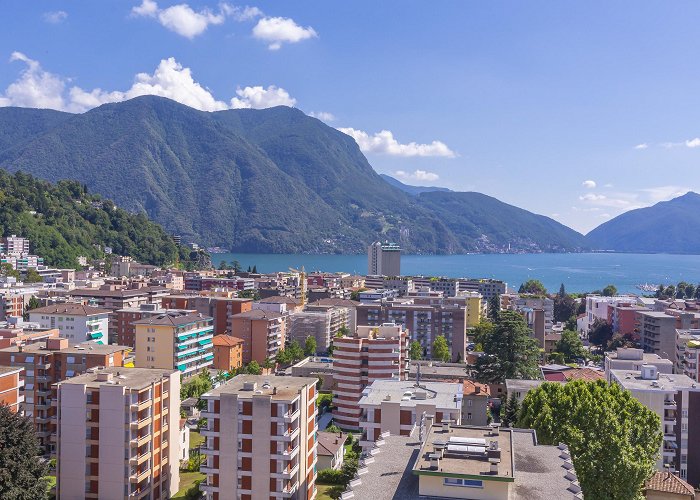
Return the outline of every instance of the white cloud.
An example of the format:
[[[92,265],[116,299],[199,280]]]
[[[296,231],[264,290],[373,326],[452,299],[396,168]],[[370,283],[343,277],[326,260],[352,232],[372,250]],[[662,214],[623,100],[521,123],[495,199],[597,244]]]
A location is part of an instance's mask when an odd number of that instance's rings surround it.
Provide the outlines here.
[[[584,182],[583,180],[582,186],[588,189],[592,189],[596,188],[597,185],[595,181],[591,180],[585,180]]]
[[[692,190],[691,188],[670,185],[668,186],[661,186],[643,189],[641,191],[646,195],[646,199],[651,203],[656,203],[662,201],[666,201],[683,195]]]
[[[434,141],[429,144],[421,144],[414,142],[403,144],[399,143],[394,137],[392,131],[384,130],[378,132],[371,136],[367,132],[350,128],[337,128],[342,132],[354,138],[363,152],[386,154],[394,156],[411,157],[428,157],[432,156],[453,158],[457,155],[444,143],[440,141]]]
[[[639,150],[644,150],[648,148],[650,146],[646,143],[641,143],[634,146],[634,149]]]
[[[599,201],[607,198],[603,195],[597,195],[593,193],[589,193],[578,197],[580,201]]]
[[[314,112],[312,111],[307,114],[312,117],[313,117],[325,122],[330,122],[335,121],[336,117],[331,113],[327,112]]]
[[[86,90],[76,86],[69,87],[67,79],[44,70],[38,62],[19,52],[12,53],[11,61],[23,61],[27,67],[21,71],[18,79],[8,86],[4,93],[0,94],[0,106],[13,106],[54,109],[75,112],[82,112],[105,103],[122,101],[143,95],[156,95],[172,99],[181,103],[203,111],[216,111],[230,108],[261,108],[279,105],[293,106],[297,101],[284,89],[271,85],[265,89],[261,86],[238,89],[230,104],[215,98],[212,93],[193,78],[190,68],[184,67],[173,58],[163,59],[153,73],[140,73],[135,76],[133,85],[125,91],[96,89]]]
[[[394,176],[403,180],[412,181],[424,181],[431,182],[435,181],[439,179],[439,175],[435,173],[423,170],[417,169],[413,173],[400,170],[394,171]]]
[[[157,3],[153,0],[142,0],[141,4],[132,8],[132,15],[139,17],[148,17],[156,19],[165,28],[187,38],[191,39],[204,33],[210,25],[218,25],[223,24],[227,16],[231,17],[239,21],[250,20],[263,14],[257,7],[248,7],[242,8],[231,6],[225,3],[219,4],[219,11],[215,12],[207,8],[196,11],[186,3],[174,5],[163,9],[159,8]]]
[[[261,109],[280,105],[293,107],[296,103],[296,99],[290,96],[285,89],[270,85],[266,89],[261,86],[238,88],[236,91],[237,97],[232,98],[230,102],[232,109],[246,108]]]
[[[295,43],[318,36],[315,30],[311,27],[304,27],[300,26],[293,20],[289,18],[277,17],[265,17],[260,19],[253,29],[253,36],[258,39],[263,41],[269,43],[268,47],[271,51],[280,49],[283,43]]]
[[[695,139],[687,140],[685,141],[685,145],[690,148],[693,148],[700,147],[700,138],[693,138]]]
[[[59,24],[65,21],[68,16],[67,12],[60,10],[59,11],[47,12],[43,14],[43,18],[45,22],[52,24]]]

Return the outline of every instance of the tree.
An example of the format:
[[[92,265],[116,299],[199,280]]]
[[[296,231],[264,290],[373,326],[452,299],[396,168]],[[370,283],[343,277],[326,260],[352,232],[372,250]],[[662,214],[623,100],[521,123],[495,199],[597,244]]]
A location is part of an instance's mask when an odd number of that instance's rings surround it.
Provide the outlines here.
[[[621,334],[618,333],[613,335],[612,339],[608,342],[607,346],[607,350],[611,351],[619,348],[628,347],[638,347],[638,340],[633,333]]]
[[[181,385],[180,393],[182,400],[192,397],[198,398],[203,394],[211,389],[213,385],[209,372],[205,370],[201,372],[195,377],[194,377],[187,382]]]
[[[292,357],[291,353],[287,350],[283,348],[282,348],[277,351],[276,359],[277,363],[284,366],[288,365],[292,363]]]
[[[23,317],[24,321],[29,319],[29,312],[32,310],[40,307],[40,303],[38,299],[34,296],[31,296],[27,302],[24,312]]]
[[[365,288],[360,288],[356,290],[353,290],[351,293],[351,300],[356,301],[360,300],[359,299],[359,294],[362,292],[368,290]]]
[[[253,265],[252,272],[253,274],[257,274],[257,269],[256,265]]]
[[[520,285],[518,293],[522,294],[541,295],[546,295],[547,291],[542,282],[538,280],[531,279]]]
[[[511,395],[502,406],[500,414],[501,418],[501,424],[505,427],[509,427],[514,426],[517,422],[520,410],[520,403],[518,399],[515,394],[511,394]]]
[[[478,380],[483,383],[502,383],[507,379],[536,379],[539,373],[538,364],[540,356],[539,347],[536,340],[530,336],[530,330],[522,316],[514,311],[502,311],[493,331],[483,339],[482,344],[484,354],[477,359],[475,368]]]
[[[275,367],[275,363],[273,361],[270,357],[266,357],[264,361],[262,366],[265,370],[269,370],[274,368]]]
[[[605,296],[610,296],[608,297],[616,296],[618,292],[616,286],[611,284],[609,284],[602,290],[602,294]]]
[[[326,426],[325,432],[336,433],[341,433],[342,431],[339,427],[334,424],[332,424],[327,427]]]
[[[250,298],[256,301],[260,300],[260,295],[258,291],[259,290],[242,290],[237,293],[238,298]]]
[[[695,291],[694,298],[700,300],[700,284],[698,284],[695,289]]]
[[[11,277],[18,279],[20,279],[20,273],[12,267],[12,265],[8,263],[4,263],[0,264],[0,276]]]
[[[313,356],[316,354],[317,348],[317,342],[315,337],[313,336],[308,336],[305,341],[304,354],[307,356]]]
[[[554,322],[564,322],[568,320],[573,316],[576,316],[578,305],[574,298],[567,294],[563,295],[557,294],[554,298],[553,302]]]
[[[500,295],[496,294],[489,299],[488,304],[488,318],[492,321],[497,321],[501,306],[500,299]]]
[[[222,260],[219,264],[218,269],[221,270],[225,270],[229,269],[228,265],[225,260]]]
[[[438,361],[446,362],[450,360],[450,350],[446,340],[444,336],[438,335],[435,339],[433,343],[432,350],[433,359],[440,360]]]
[[[242,269],[240,262],[237,260],[233,260],[231,263],[230,268],[235,272],[233,273],[238,274]]]
[[[596,319],[590,329],[588,335],[590,343],[603,349],[607,346],[613,335],[613,330],[611,325],[607,321],[600,319]]]
[[[696,290],[695,286],[691,284],[687,284],[685,288],[685,298],[690,299],[694,298]]]
[[[423,353],[423,349],[419,341],[413,341],[409,347],[409,356],[411,360],[421,360]]]
[[[29,283],[39,283],[43,281],[43,279],[36,269],[32,268],[29,268],[26,272],[24,280],[24,282]]]
[[[300,345],[298,341],[294,340],[290,344],[287,350],[288,350],[293,362],[299,361],[305,357],[304,352]]]
[[[42,477],[48,474],[48,465],[39,461],[40,447],[34,429],[32,421],[12,411],[5,405],[0,405],[0,498],[5,499],[21,500],[48,499],[48,482]]]
[[[553,445],[562,442],[568,445],[576,473],[585,497],[606,500],[643,499],[641,491],[645,481],[655,470],[656,459],[662,441],[661,424],[659,417],[634,398],[617,384],[609,384],[602,380],[591,382],[578,380],[562,384],[545,382],[538,388],[529,391],[523,402],[518,423],[519,427],[536,429],[539,443]]]
[[[576,359],[585,358],[586,352],[579,336],[577,332],[569,330],[564,330],[559,341],[558,341],[556,349],[558,352],[562,353],[566,361],[570,362]]]
[[[262,369],[257,361],[253,360],[245,367],[245,373],[253,375],[261,375],[262,373]]]
[[[473,336],[473,340],[476,345],[481,344],[483,347],[483,343],[486,337],[492,333],[495,327],[495,322],[485,321],[481,321],[476,325],[472,328],[471,333]]]
[[[565,289],[565,285],[562,283],[561,283],[559,291],[557,295],[562,298],[566,296],[567,294]]]

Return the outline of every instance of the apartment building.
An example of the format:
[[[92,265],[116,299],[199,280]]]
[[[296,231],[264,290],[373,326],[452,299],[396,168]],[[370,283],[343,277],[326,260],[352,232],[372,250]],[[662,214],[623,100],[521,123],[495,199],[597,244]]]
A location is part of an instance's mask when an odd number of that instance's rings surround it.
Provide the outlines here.
[[[466,425],[487,426],[488,422],[490,391],[488,384],[483,384],[470,380],[463,380],[462,408],[462,423]]]
[[[213,350],[214,358],[212,368],[217,370],[228,371],[239,368],[243,365],[243,348],[244,340],[227,335],[215,335],[213,338]]]
[[[197,312],[192,309],[173,309],[163,308],[156,304],[141,304],[140,306],[132,308],[126,308],[118,310],[112,314],[112,321],[115,325],[113,329],[116,343],[134,348],[135,346],[135,336],[136,328],[134,323],[140,320],[169,313],[184,314]]]
[[[378,326],[387,322],[393,322],[408,329],[411,341],[417,341],[421,344],[425,358],[432,359],[432,347],[437,336],[444,336],[451,351],[451,361],[464,361],[466,357],[467,302],[465,297],[444,298],[439,296],[435,297],[408,296],[402,299],[369,302],[358,304],[357,309],[357,324],[362,325]]]
[[[184,278],[184,288],[188,291],[204,291],[216,289],[226,289],[243,291],[246,290],[253,290],[255,287],[255,280],[252,278],[246,278],[235,276],[230,278],[226,278],[207,276],[203,276],[197,273],[187,273]]]
[[[71,377],[81,374],[94,367],[122,367],[127,351],[126,346],[102,345],[93,342],[71,345],[66,338],[51,338],[43,342],[37,342],[26,345],[14,345],[0,350],[0,365],[23,368],[20,377],[24,383],[23,393],[24,401],[21,406],[24,413],[34,424],[42,449],[47,453],[52,449],[50,420],[51,416],[51,385]]]
[[[132,368],[104,368],[90,372],[57,384],[53,389],[54,404],[56,412],[53,423],[56,429],[57,486],[56,495],[58,500],[107,499],[169,499],[180,489],[179,466],[180,374],[175,370]]]
[[[5,321],[13,317],[22,317],[24,310],[24,294],[14,293],[10,290],[6,290],[1,292],[0,293],[0,320]]]
[[[30,253],[30,240],[27,238],[19,237],[13,234],[11,236],[0,238],[0,253],[17,256]]]
[[[24,400],[24,395],[20,393],[20,389],[24,386],[24,381],[21,377],[22,368],[0,365],[0,406],[6,405],[14,412],[21,412],[21,404]]]
[[[407,349],[408,345],[408,334],[402,326],[392,323],[386,323],[379,326],[358,326],[354,335],[334,338],[334,349],[333,376],[335,387],[333,392],[336,408],[333,413],[334,420],[341,428],[360,430],[361,410],[359,403],[364,389],[378,379],[388,379],[405,380],[408,369]]]
[[[641,345],[645,352],[657,354],[663,358],[675,361],[676,339],[676,318],[668,315],[662,312],[654,311],[640,311],[635,313],[635,332],[639,335]]]
[[[41,328],[58,328],[61,337],[68,339],[69,343],[76,344],[88,341],[92,341],[98,344],[108,344],[109,318],[110,310],[73,303],[59,303],[31,310],[29,314],[29,321],[39,324]]]
[[[4,322],[0,322],[0,348],[4,348],[16,344],[28,344],[41,341],[45,341],[49,338],[55,338],[59,336],[59,330],[55,328],[42,328],[36,323],[26,322],[20,317],[13,317]]]
[[[339,308],[343,308],[347,310],[347,317],[345,325],[350,332],[355,331],[357,323],[357,314],[356,309],[359,304],[360,303],[349,299],[326,298],[328,299],[321,299],[307,304],[306,309],[311,311],[315,310],[319,306],[328,307],[326,306],[331,306]],[[332,323],[331,328],[333,334],[337,333],[343,320],[341,315],[337,322]]]
[[[401,276],[400,268],[401,250],[399,245],[395,243],[384,242],[384,243],[377,241],[368,246],[368,275]]]
[[[633,296],[613,296],[589,295],[585,298],[586,304],[586,315],[583,320],[582,325],[584,332],[588,332],[591,326],[598,320],[605,321],[613,325],[613,309],[617,307],[631,307],[637,304],[637,297]]]
[[[544,323],[545,333],[552,333],[552,329],[554,322],[554,301],[548,297],[533,296],[529,295],[509,294],[505,294],[501,296],[501,308],[504,310],[511,310],[523,313],[533,310],[540,310],[544,311]]]
[[[206,437],[206,446],[202,451],[207,460],[199,469],[207,475],[207,480],[199,486],[209,500],[267,500],[273,498],[291,498],[301,500],[312,500],[316,494],[316,464],[317,460],[316,439],[316,378],[308,378],[240,375],[202,395],[208,406],[201,416],[207,419],[207,427],[200,432]]]
[[[198,313],[169,312],[164,314],[142,319],[133,323],[135,327],[135,366],[143,368],[176,369],[184,377],[191,377],[208,368],[213,364],[213,319]]]
[[[613,332],[623,335],[635,334],[636,322],[635,320],[637,312],[645,310],[644,307],[632,304],[630,305],[623,303],[620,303],[609,306],[610,312],[611,324],[613,328]]]
[[[676,341],[675,366],[675,372],[684,374],[696,381],[700,381],[700,373],[698,369],[698,365],[700,361],[700,329],[687,329],[685,330],[677,330]]]
[[[261,364],[268,358],[274,359],[278,351],[284,346],[286,335],[286,321],[283,314],[254,309],[231,317],[231,335],[243,340],[243,363],[247,364],[254,360]]]
[[[303,312],[292,313],[287,320],[287,338],[290,341],[296,340],[303,345],[307,338],[311,337],[315,338],[318,352],[327,352],[334,336],[343,327],[348,328],[349,324],[349,313],[348,308],[329,305],[325,305],[313,304],[306,307]]]
[[[611,370],[641,371],[643,365],[651,365],[656,367],[658,373],[669,374],[674,373],[674,362],[670,360],[653,353],[645,353],[642,349],[632,348],[619,348],[615,351],[605,353],[604,366],[606,380],[611,383]],[[676,371],[676,373],[682,373],[682,371]]]
[[[361,409],[362,445],[370,448],[382,433],[389,432],[393,435],[410,436],[419,425],[423,414],[434,415],[437,422],[450,421],[456,424],[461,423],[462,411],[462,384],[441,382],[419,382],[385,379],[378,379],[365,388],[358,404]]]
[[[507,293],[507,283],[499,280],[489,279],[477,279],[459,278],[459,285],[460,291],[469,291],[476,292],[482,295],[482,296],[486,302],[495,296],[499,296],[503,294]]]
[[[161,304],[163,299],[171,292],[167,289],[162,287],[146,286],[138,286],[134,288],[128,288],[122,285],[104,285],[99,288],[82,288],[70,290],[68,294],[71,298],[85,302],[96,307],[107,309],[111,311],[116,311],[121,309],[138,307],[142,304]]]
[[[677,472],[680,477],[696,487],[700,484],[700,429],[697,424],[700,420],[700,388],[694,380],[683,374],[659,374],[657,368],[651,365],[643,365],[641,371],[619,370],[611,370],[611,380],[630,392],[634,398],[659,416],[663,433],[663,440],[656,469],[662,470],[667,467],[673,472]]]
[[[223,335],[230,332],[230,318],[235,315],[252,310],[253,299],[235,297],[235,292],[209,291],[211,292],[202,292],[198,295],[171,295],[163,298],[163,307],[167,308],[176,309],[194,310],[202,314],[213,318],[214,335]]]

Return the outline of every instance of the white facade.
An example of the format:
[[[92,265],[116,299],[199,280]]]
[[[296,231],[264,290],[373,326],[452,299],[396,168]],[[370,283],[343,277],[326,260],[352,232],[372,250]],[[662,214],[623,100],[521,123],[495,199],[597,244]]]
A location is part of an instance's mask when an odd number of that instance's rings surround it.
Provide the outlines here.
[[[62,313],[51,313],[30,311],[30,321],[39,324],[41,328],[56,328],[60,331],[60,336],[68,339],[69,343],[72,345],[88,341],[94,341],[100,344],[108,344],[108,330],[109,316],[107,312],[103,312],[95,314],[85,315]]]

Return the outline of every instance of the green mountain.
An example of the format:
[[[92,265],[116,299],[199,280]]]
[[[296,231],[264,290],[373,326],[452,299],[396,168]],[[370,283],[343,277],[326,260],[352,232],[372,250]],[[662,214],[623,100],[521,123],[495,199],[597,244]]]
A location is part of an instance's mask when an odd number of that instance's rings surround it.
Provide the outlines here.
[[[43,257],[48,265],[73,268],[77,266],[77,256],[83,256],[93,259],[105,257],[104,246],[112,247],[114,253],[133,257],[141,262],[160,265],[190,258],[189,252],[177,247],[171,237],[158,225],[148,220],[145,214],[133,214],[118,208],[110,201],[96,195],[88,195],[84,186],[75,181],[61,181],[54,185],[21,172],[13,175],[0,169],[0,235],[18,234],[30,239],[30,251]]]
[[[629,211],[618,216],[592,230],[585,236],[591,246],[602,249],[623,252],[697,254],[700,249],[700,194],[689,192],[684,195],[668,201],[658,203],[653,206]]]
[[[408,253],[457,253],[471,251],[496,251],[499,243],[517,250],[577,250],[586,246],[583,236],[554,222],[548,235],[539,230],[542,217],[523,211],[517,226],[499,213],[488,214],[488,221],[470,219],[479,212],[455,198],[454,209],[466,211],[447,214],[440,201],[410,195],[384,181],[372,168],[352,138],[293,108],[279,107],[262,110],[232,110],[212,113],[202,112],[161,97],[145,96],[120,103],[104,105],[82,114],[68,115],[38,109],[0,108],[0,134],[9,138],[0,144],[0,166],[11,171],[24,171],[49,180],[76,179],[130,211],[146,213],[172,233],[182,235],[184,240],[230,248],[235,251],[289,253],[364,253],[369,242],[379,239],[397,240]]]
[[[445,192],[451,192],[451,190],[447,188],[442,187],[426,186],[419,186],[409,185],[402,182],[393,177],[386,174],[379,174],[381,178],[390,184],[411,195],[417,195],[426,192],[440,191]]]

